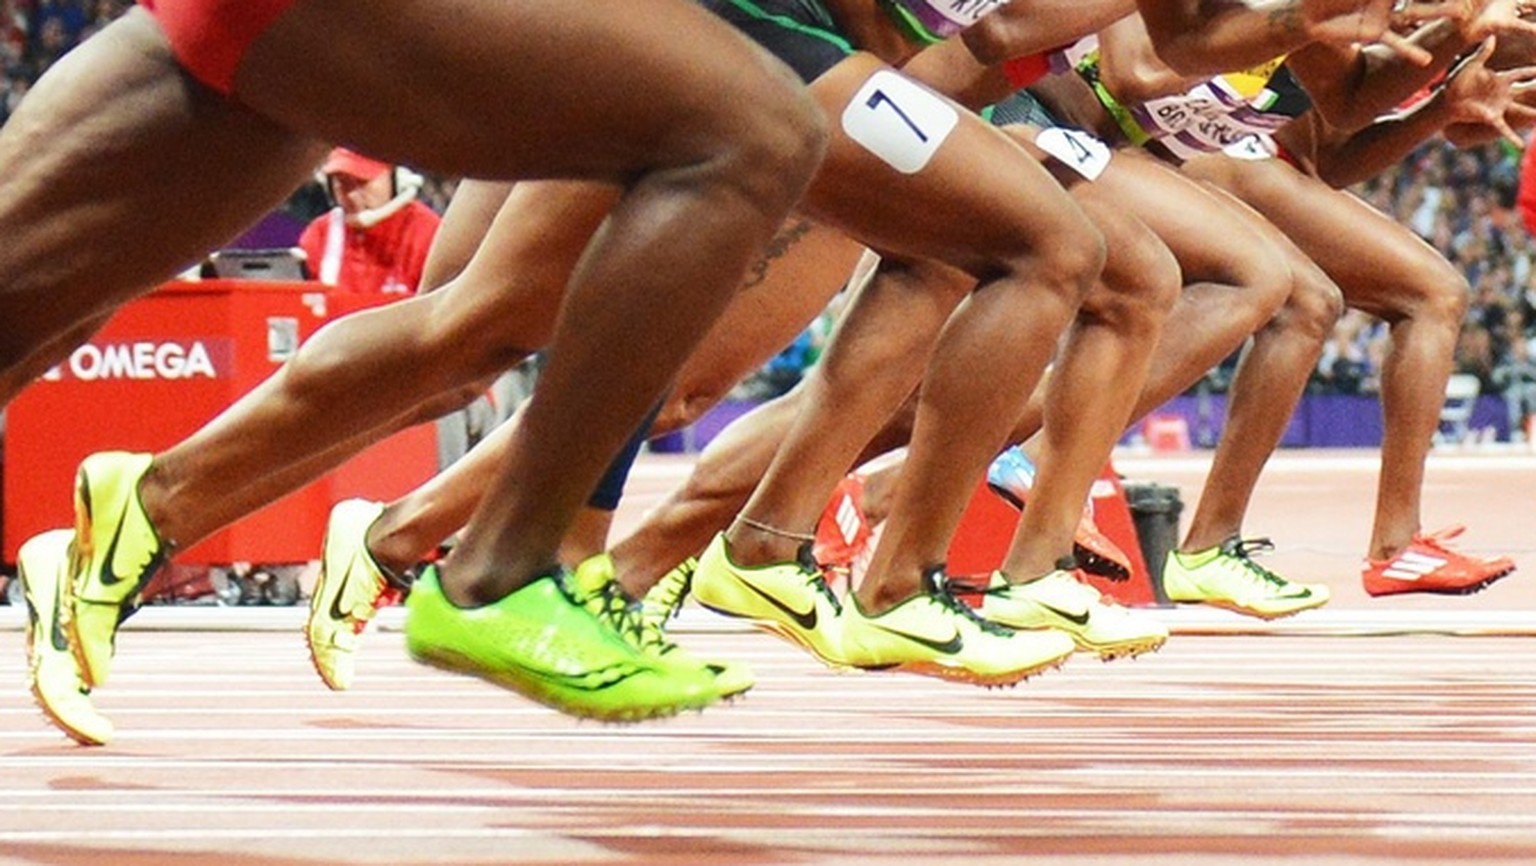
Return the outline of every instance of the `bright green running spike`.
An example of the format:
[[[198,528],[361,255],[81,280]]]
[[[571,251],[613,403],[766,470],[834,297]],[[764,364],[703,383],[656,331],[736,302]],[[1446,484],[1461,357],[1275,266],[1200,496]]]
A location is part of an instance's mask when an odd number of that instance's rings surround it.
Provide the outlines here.
[[[415,584],[408,600],[405,630],[408,651],[418,662],[482,678],[573,716],[611,721],[637,721],[705,707],[714,702],[719,694],[708,670],[673,667],[644,655],[578,603],[563,572],[542,577],[492,604],[466,610],[453,604],[444,596],[435,566],[429,568]]]

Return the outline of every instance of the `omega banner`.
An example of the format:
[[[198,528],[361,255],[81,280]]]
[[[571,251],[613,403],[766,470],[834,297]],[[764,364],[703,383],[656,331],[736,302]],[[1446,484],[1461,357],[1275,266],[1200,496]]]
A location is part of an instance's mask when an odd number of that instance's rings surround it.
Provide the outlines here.
[[[231,354],[230,339],[205,337],[185,340],[119,342],[115,343],[90,342],[75,350],[66,361],[47,372],[42,378],[46,382],[61,381],[66,379],[87,382],[106,380],[171,380],[200,378],[215,379],[220,377],[219,369],[224,369],[227,377]]]
[[[72,483],[76,466],[85,455],[102,450],[161,452],[191,434],[276,371],[319,327],[344,314],[387,301],[380,296],[326,294],[316,283],[214,280],[170,284],[122,308],[102,330],[33,384],[8,408],[4,439],[3,560],[11,564],[21,543],[38,532],[72,525]],[[436,471],[435,437],[429,426],[389,439],[322,479],[177,555],[186,564],[297,563],[314,559],[331,503],[351,495],[393,499]]]

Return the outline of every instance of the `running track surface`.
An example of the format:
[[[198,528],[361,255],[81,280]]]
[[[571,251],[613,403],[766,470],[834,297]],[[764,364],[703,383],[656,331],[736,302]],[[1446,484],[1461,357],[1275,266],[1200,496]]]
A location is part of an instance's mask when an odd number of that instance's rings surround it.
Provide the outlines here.
[[[1271,565],[1335,588],[1330,607],[1267,627],[1213,610],[1164,611],[1176,634],[1159,654],[1105,665],[1085,656],[1013,689],[989,691],[896,674],[831,674],[791,647],[695,609],[684,611],[678,635],[695,652],[750,662],[760,685],[737,703],[663,722],[623,728],[572,721],[489,686],[418,667],[404,657],[395,610],[369,638],[353,692],[328,693],[309,671],[295,610],[149,610],[126,627],[112,686],[97,701],[118,723],[119,739],[103,749],[76,748],[41,721],[25,692],[21,634],[13,608],[0,623],[0,864],[548,864],[1055,863],[1536,863],[1536,596],[1522,571],[1477,597],[1366,600],[1354,571],[1369,523],[1373,465],[1358,455],[1280,457],[1255,502],[1250,528],[1280,543]],[[1445,456],[1431,463],[1426,522],[1469,521],[1466,548],[1530,559],[1536,457]],[[1202,460],[1122,460],[1122,473],[1177,484],[1191,508]],[[687,467],[683,460],[654,458],[640,466],[631,508],[642,509]]]

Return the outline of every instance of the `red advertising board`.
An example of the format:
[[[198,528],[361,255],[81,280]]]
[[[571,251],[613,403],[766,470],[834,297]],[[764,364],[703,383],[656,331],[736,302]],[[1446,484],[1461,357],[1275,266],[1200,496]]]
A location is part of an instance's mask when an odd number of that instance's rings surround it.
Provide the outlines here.
[[[20,395],[6,411],[3,543],[4,561],[13,564],[18,546],[35,533],[72,524],[72,482],[76,466],[84,456],[99,450],[160,451],[187,436],[278,369],[304,339],[339,315],[389,300],[383,297],[330,293],[315,283],[210,280],[172,283],[124,307],[95,337]],[[433,475],[437,465],[435,433],[429,424],[403,432],[375,445],[340,469],[178,554],[178,561],[191,564],[296,563],[316,558],[330,504],[349,495],[388,500]]]

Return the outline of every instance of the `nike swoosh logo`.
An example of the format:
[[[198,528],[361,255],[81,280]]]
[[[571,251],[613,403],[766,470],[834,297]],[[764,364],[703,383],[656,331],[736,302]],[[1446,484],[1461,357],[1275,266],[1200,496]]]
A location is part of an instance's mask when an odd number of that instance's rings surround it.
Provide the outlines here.
[[[42,619],[43,611],[39,610],[37,595],[34,589],[37,585],[33,576],[28,574],[25,569],[19,568],[18,578],[22,583],[24,600],[28,609],[30,623],[34,633]],[[54,588],[49,641],[53,649],[60,652],[70,652],[70,647],[61,627],[61,608],[62,602],[61,593]]]
[[[815,630],[818,620],[817,612],[814,605],[807,611],[803,612],[795,610],[764,590],[737,575],[738,581],[759,596],[783,612],[801,628],[808,631]]]
[[[54,650],[63,653],[71,652],[71,648],[63,632],[61,624],[61,593],[55,591],[50,630],[50,640]]]
[[[957,630],[950,639],[942,641],[890,628],[876,624],[875,627],[884,632],[913,642],[927,647],[941,653],[951,655],[959,653],[963,648],[963,639]]]
[[[330,615],[334,620],[341,621],[345,621],[348,617],[348,613],[340,608],[340,603],[350,580],[350,569],[344,571],[341,578],[342,584],[333,595],[330,607]]]
[[[102,585],[111,587],[127,579],[116,575],[113,565],[122,530],[125,523],[130,502],[125,500],[122,511],[116,524],[113,536],[106,550],[99,573],[99,580]]]
[[[1079,626],[1086,626],[1090,618],[1090,611],[1086,610],[1079,614],[1074,614],[1044,603],[1040,601],[1040,606],[1046,610],[1066,620]]]

